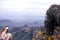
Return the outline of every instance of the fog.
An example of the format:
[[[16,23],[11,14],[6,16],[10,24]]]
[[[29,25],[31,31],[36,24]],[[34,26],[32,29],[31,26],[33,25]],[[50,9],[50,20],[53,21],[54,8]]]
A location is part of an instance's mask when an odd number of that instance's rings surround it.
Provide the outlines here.
[[[47,9],[53,4],[60,4],[59,0],[58,1],[56,0],[49,0],[51,1],[47,0],[43,1],[45,0],[0,0],[0,19],[9,19],[15,21],[24,21],[24,20],[28,21],[26,20],[30,21],[28,20],[32,21],[36,20],[35,21],[39,20],[44,19]]]

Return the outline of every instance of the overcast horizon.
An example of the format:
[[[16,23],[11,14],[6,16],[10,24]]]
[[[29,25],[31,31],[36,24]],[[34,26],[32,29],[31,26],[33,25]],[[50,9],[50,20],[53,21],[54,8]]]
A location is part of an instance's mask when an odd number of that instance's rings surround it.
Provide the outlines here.
[[[0,0],[0,19],[9,19],[14,21],[23,20],[32,20],[30,21],[35,20],[36,21],[37,20],[44,19],[47,9],[53,4],[60,4],[59,0],[44,0],[46,1],[42,0]]]

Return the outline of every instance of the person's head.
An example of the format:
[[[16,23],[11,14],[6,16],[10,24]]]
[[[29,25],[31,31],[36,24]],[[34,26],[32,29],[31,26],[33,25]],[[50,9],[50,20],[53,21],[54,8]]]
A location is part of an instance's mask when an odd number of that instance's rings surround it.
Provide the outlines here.
[[[3,28],[3,32],[4,30],[7,34],[9,28],[7,27],[9,26],[6,26]]]

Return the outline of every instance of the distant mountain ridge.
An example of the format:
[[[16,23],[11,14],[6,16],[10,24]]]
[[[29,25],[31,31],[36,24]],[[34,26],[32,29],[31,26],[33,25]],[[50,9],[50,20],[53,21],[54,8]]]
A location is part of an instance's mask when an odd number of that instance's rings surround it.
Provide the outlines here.
[[[40,21],[36,21],[31,24],[33,25],[37,25],[44,26],[44,20],[38,20]]]
[[[0,26],[4,27],[5,26],[9,26],[9,28],[14,27],[15,26],[13,22],[10,20],[6,19],[2,19],[1,21],[0,19]]]
[[[34,26],[43,26],[44,24],[44,19],[39,20],[32,22],[28,21],[30,22],[22,21],[24,22],[14,22],[8,19],[3,19],[1,20],[0,21],[0,26],[4,27],[5,26],[7,25],[8,26],[11,28],[12,27],[16,27],[14,26],[19,27],[21,27],[26,24],[29,24],[27,25],[31,27]]]

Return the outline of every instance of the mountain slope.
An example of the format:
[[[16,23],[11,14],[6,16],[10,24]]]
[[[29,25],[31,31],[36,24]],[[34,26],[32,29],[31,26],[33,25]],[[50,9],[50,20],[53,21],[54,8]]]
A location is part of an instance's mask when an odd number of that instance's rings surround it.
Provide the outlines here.
[[[9,26],[9,28],[14,27],[14,23],[10,20],[6,19],[2,19],[1,21],[0,19],[0,26],[4,27],[5,26]]]

